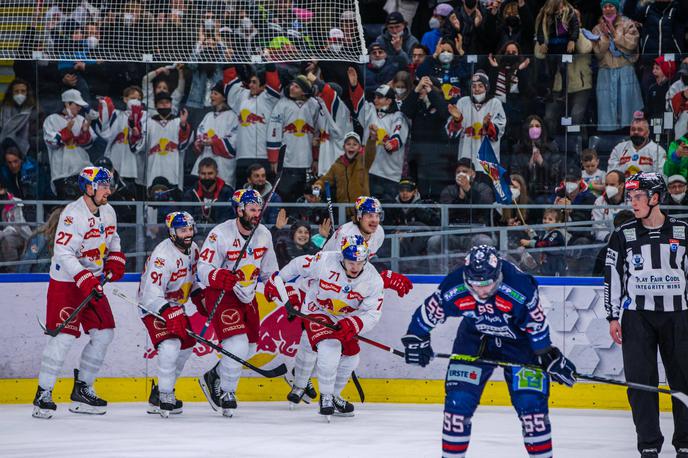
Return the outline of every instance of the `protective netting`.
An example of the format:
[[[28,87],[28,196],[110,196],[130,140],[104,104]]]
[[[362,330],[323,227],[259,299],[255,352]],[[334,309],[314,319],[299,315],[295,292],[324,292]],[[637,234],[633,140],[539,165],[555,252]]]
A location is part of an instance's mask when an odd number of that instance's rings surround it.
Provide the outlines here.
[[[355,62],[365,61],[365,49],[357,0],[47,0],[1,0],[0,5],[0,59],[32,59],[91,61],[251,63],[276,61],[331,60]]]

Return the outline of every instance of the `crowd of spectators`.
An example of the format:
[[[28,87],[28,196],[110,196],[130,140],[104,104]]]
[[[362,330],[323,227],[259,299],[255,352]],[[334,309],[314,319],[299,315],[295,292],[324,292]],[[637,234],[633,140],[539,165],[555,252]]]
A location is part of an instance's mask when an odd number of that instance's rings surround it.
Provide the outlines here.
[[[186,207],[200,224],[215,224],[234,215],[227,203],[236,188],[250,187],[273,199],[264,221],[273,226],[281,260],[317,249],[333,225],[324,209],[307,205],[324,201],[325,182],[331,186],[334,203],[352,203],[360,195],[375,195],[382,203],[406,205],[387,211],[388,232],[437,227],[442,220],[434,203],[480,205],[473,208],[449,209],[448,224],[471,229],[471,236],[403,238],[401,255],[414,256],[465,250],[477,234],[497,244],[497,233],[479,228],[549,224],[542,232],[510,231],[508,248],[522,255],[522,267],[553,275],[564,275],[570,267],[557,247],[605,243],[618,209],[576,208],[593,205],[619,206],[624,203],[623,179],[639,170],[661,172],[670,186],[665,205],[685,205],[688,168],[688,2],[677,0],[496,0],[360,1],[368,64],[354,64],[337,59],[355,52],[359,35],[353,10],[322,12],[310,2],[275,0],[268,2],[180,1],[47,1],[22,39],[22,47],[36,48],[58,60],[18,61],[0,108],[0,199],[72,199],[78,195],[76,175],[91,162],[110,168],[117,177],[112,201],[159,201],[145,211],[148,223],[162,223],[165,211],[188,201],[199,205]],[[487,141],[506,175],[515,208],[490,208],[498,199],[494,177],[488,174],[477,153]],[[174,55],[193,64],[155,64],[107,61],[128,56],[134,46],[154,56]],[[28,257],[44,251],[52,230],[49,223],[22,236]],[[136,223],[135,207],[116,207],[121,223]],[[565,210],[529,210],[518,206],[530,204],[566,205]],[[270,63],[233,65],[214,62],[248,61],[257,54]],[[7,245],[0,237],[2,260],[20,259]],[[35,208],[25,207],[21,221],[35,222]],[[280,209],[279,202],[304,203],[303,208]],[[149,226],[146,234],[151,241],[164,233]],[[274,194],[271,187],[279,173],[282,181]]]

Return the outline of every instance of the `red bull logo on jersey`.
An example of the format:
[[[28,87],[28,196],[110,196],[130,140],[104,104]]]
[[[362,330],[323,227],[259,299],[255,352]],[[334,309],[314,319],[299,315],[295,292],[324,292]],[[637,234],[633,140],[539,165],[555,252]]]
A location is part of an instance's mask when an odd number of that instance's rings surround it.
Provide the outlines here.
[[[449,83],[445,83],[443,84],[442,85],[442,91],[446,100],[450,100],[461,96],[461,92],[460,88]]]
[[[302,119],[297,119],[292,123],[286,124],[283,128],[283,133],[290,133],[297,137],[302,137],[307,134],[311,134],[311,135],[315,133],[315,129],[304,120]]]
[[[117,144],[128,144],[128,137],[129,129],[128,127],[124,127],[123,131],[118,133],[115,138],[114,143]]]
[[[240,267],[236,272],[236,274],[239,280],[239,284],[242,286],[249,286],[253,284],[257,281],[260,271],[258,267],[252,264],[247,264]]]
[[[261,124],[265,125],[266,123],[265,117],[256,114],[247,109],[240,110],[240,124],[242,127],[246,127],[257,124]]]
[[[66,216],[64,219],[64,224],[68,226],[73,224],[73,217],[69,216]]]
[[[162,156],[166,156],[168,154],[173,153],[178,151],[179,146],[177,143],[170,140],[166,138],[161,138],[158,143],[152,146],[149,150],[148,154],[151,155],[158,154]]]
[[[319,307],[321,311],[326,311],[334,315],[344,315],[349,314],[355,311],[355,309],[345,302],[337,299],[327,298],[322,299],[320,298],[316,298]]]
[[[469,126],[465,128],[464,135],[465,137],[474,139],[475,140],[479,140],[482,138],[482,134],[483,126],[482,122],[476,122]]]
[[[158,268],[160,268],[164,267],[165,263],[165,260],[162,258],[157,257],[154,261],[154,266]]]

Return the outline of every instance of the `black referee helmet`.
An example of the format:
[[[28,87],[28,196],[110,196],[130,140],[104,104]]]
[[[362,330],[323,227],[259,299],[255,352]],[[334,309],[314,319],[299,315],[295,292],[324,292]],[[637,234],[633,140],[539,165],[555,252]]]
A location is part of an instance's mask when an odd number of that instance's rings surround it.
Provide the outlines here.
[[[625,188],[627,192],[633,190],[646,190],[649,199],[656,193],[659,195],[659,202],[662,202],[667,191],[667,187],[663,178],[660,174],[653,172],[640,172],[630,176],[625,183]]]

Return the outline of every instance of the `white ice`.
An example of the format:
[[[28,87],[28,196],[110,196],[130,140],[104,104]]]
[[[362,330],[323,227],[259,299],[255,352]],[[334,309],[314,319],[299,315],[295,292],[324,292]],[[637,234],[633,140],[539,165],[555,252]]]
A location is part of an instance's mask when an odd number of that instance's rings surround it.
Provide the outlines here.
[[[93,457],[97,458],[122,457],[162,458],[193,457],[215,458],[228,457],[328,457],[406,457],[415,458],[440,456],[442,405],[374,404],[356,404],[357,412],[354,418],[333,418],[329,425],[317,412],[315,406],[301,406],[290,412],[285,403],[251,403],[243,402],[233,418],[223,418],[204,403],[186,403],[183,414],[166,419],[145,413],[145,405],[141,403],[113,403],[104,417],[70,414],[67,404],[58,404],[57,414],[50,420],[33,419],[30,405],[0,405],[0,457]],[[634,426],[629,411],[555,409],[551,412],[555,458],[636,458]],[[468,457],[527,457],[523,447],[519,422],[511,408],[480,406],[474,418],[473,434]],[[661,421],[665,442],[662,458],[676,456],[670,442],[673,428],[670,414],[662,414]]]

